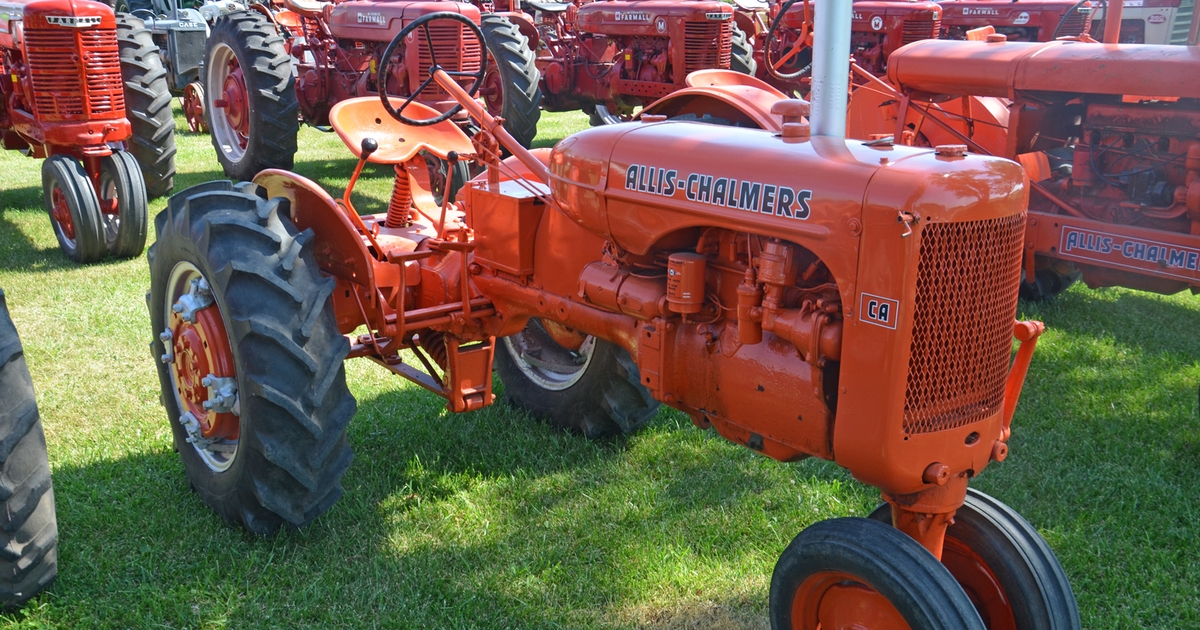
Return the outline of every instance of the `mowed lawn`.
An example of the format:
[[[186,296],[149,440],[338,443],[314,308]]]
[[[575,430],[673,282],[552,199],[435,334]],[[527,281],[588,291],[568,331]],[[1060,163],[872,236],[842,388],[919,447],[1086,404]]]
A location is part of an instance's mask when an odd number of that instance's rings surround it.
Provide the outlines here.
[[[378,627],[452,628],[765,628],[769,579],[777,556],[798,531],[821,519],[868,514],[879,495],[827,461],[778,464],[693,427],[684,415],[664,408],[645,430],[627,439],[597,442],[555,432],[501,403],[480,412],[451,416],[440,400],[361,359],[347,364],[348,382],[360,405],[348,433],[356,458],[344,478],[344,498],[308,528],[261,538],[227,526],[190,491],[159,398],[144,296],[150,282],[145,258],[77,267],[60,253],[41,203],[40,162],[9,151],[0,155],[0,281],[26,348],[43,418],[54,476],[60,534],[58,582],[23,611],[0,618],[5,627],[213,628]],[[1076,287],[1050,305],[1020,304],[1021,314],[1047,323],[1015,420],[1009,459],[989,467],[974,484],[1018,509],[1050,541],[1072,581],[1086,628],[1200,628],[1200,423],[1197,418],[1200,346],[1200,300],[1187,294],[1165,297],[1133,291]],[[335,135],[304,127],[296,170],[341,193],[354,163]],[[208,137],[179,131],[177,190],[221,176]],[[581,114],[544,115],[539,144],[546,146],[587,123]],[[380,168],[359,189],[381,207],[389,191],[391,171]]]

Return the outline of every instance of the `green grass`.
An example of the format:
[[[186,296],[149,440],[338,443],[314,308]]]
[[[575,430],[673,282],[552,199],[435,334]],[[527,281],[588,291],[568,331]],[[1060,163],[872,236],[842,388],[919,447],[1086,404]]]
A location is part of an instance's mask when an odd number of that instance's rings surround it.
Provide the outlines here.
[[[646,430],[628,439],[597,443],[558,433],[501,404],[472,414],[449,415],[440,401],[363,360],[347,363],[348,382],[360,405],[348,433],[356,458],[344,479],[345,497],[310,527],[262,539],[226,526],[190,492],[158,396],[144,296],[149,283],[145,258],[78,267],[62,257],[40,204],[40,163],[11,152],[0,154],[6,180],[0,203],[0,279],[24,341],[42,412],[54,475],[61,541],[59,582],[23,612],[0,618],[6,627],[290,628],[303,626],[449,628],[764,628],[769,576],[778,554],[799,530],[820,519],[868,513],[879,495],[828,462],[775,463],[692,427],[686,416],[664,409]],[[1196,385],[1200,382],[1200,301],[1188,295],[1165,297],[1125,290],[1092,291],[1078,285],[1050,305],[1021,304],[1022,314],[1048,323],[1017,413],[1009,460],[986,470],[975,485],[1017,508],[1046,536],[1071,577],[1087,628],[1200,628],[1200,492],[1195,481],[1200,459]],[[334,190],[343,188],[354,163],[335,135],[304,128],[297,169]],[[178,189],[220,176],[208,137],[180,132]],[[587,123],[582,115],[544,115],[539,143],[547,145]],[[358,189],[378,207],[387,199],[391,173],[379,168]]]

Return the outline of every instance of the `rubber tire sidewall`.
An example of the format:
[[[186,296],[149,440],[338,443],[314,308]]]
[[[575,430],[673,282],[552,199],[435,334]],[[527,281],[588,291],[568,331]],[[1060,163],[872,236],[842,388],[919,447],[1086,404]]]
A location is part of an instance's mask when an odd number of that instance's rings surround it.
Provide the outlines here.
[[[50,217],[52,228],[63,252],[73,261],[83,264],[95,262],[103,258],[107,251],[101,215],[95,189],[83,166],[76,158],[66,155],[55,155],[46,159],[42,166],[44,204]],[[52,190],[56,181],[65,196],[75,230],[74,247],[65,240],[53,215],[53,203]]]
[[[120,223],[115,239],[111,243],[106,243],[109,253],[118,258],[129,258],[139,256],[144,250],[147,238],[148,220],[147,200],[142,172],[137,161],[130,153],[123,151],[115,151],[101,161],[101,171],[113,179],[116,186],[118,199],[118,216]]]

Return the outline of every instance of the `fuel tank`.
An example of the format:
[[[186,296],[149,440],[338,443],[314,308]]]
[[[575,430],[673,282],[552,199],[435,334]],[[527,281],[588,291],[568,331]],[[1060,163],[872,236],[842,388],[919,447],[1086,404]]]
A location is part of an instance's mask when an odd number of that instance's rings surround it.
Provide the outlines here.
[[[1013,42],[980,42],[935,40],[916,42],[893,53],[889,60],[888,76],[892,84],[915,95],[941,95],[942,99],[965,95],[1014,98],[1018,92],[1038,92],[1055,101],[1077,94],[1098,94],[1164,96],[1191,98],[1200,97],[1200,83],[1194,79],[1200,72],[1200,48],[1168,45],[1106,44],[1062,41],[1041,43]]]
[[[459,13],[469,17],[477,24],[481,21],[479,9],[468,3],[441,1],[413,2],[401,1],[387,2],[352,0],[336,4],[331,10],[329,17],[330,31],[335,38],[362,41],[388,42],[406,25],[416,19],[430,13],[441,12]],[[432,33],[453,23],[448,22],[434,23],[430,27]]]
[[[703,23],[708,22],[718,23],[733,20],[731,5],[715,0],[610,0],[586,4],[579,9],[576,19],[576,27],[579,31],[612,35],[667,37],[671,22]]]

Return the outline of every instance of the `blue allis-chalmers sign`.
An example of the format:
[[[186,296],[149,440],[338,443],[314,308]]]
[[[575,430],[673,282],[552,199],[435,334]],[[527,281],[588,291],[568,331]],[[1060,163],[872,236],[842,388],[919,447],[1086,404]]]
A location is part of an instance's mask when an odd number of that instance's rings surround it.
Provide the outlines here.
[[[1059,248],[1060,254],[1068,257],[1099,262],[1111,266],[1140,270],[1151,270],[1158,274],[1194,281],[1200,274],[1200,250],[1192,248],[1093,230],[1063,226]]]

